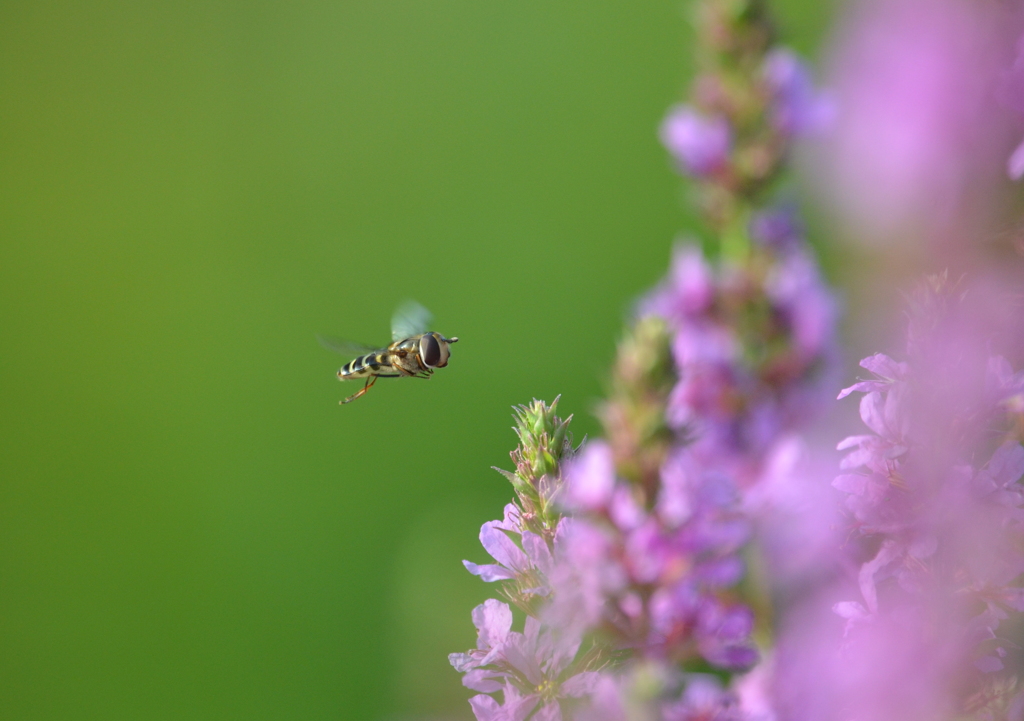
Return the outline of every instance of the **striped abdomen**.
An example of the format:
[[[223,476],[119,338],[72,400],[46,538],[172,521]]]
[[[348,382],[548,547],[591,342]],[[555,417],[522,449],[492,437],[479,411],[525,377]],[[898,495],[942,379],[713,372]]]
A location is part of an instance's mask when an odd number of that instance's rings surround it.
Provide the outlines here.
[[[385,350],[372,353],[357,357],[342,367],[337,374],[340,380],[363,378],[371,376],[394,376],[401,375],[400,371],[395,370],[388,361],[388,354]]]

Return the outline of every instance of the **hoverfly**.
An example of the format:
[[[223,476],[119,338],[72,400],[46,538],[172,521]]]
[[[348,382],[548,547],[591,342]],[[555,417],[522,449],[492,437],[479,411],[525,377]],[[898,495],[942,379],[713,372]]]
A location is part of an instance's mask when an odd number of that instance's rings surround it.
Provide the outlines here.
[[[379,377],[404,377],[430,378],[436,368],[446,367],[450,356],[450,344],[457,342],[457,337],[448,338],[427,329],[433,318],[428,310],[414,301],[407,301],[397,308],[392,318],[392,343],[383,349],[324,336],[317,336],[320,343],[328,349],[346,355],[360,354],[338,370],[337,376],[340,381],[367,378],[362,390],[339,402],[346,404],[364,395]]]

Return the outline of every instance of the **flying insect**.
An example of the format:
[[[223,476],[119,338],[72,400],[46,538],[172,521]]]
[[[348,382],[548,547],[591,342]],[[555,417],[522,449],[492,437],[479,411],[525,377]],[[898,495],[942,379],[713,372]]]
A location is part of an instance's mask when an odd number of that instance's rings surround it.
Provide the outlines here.
[[[457,337],[447,338],[428,329],[432,321],[432,315],[427,309],[414,301],[407,301],[397,308],[392,318],[392,343],[383,348],[354,343],[327,336],[317,336],[318,341],[326,348],[347,356],[358,355],[338,370],[337,376],[340,381],[366,378],[366,382],[361,390],[339,402],[346,404],[362,396],[382,377],[411,377],[429,379],[436,368],[447,367],[450,355],[450,344],[459,341]]]

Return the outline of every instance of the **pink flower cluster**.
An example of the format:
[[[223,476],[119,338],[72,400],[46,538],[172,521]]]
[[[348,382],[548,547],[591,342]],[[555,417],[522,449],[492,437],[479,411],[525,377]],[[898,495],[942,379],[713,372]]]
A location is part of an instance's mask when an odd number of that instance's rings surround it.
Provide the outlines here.
[[[800,613],[781,636],[776,683],[777,707],[782,719],[1023,718],[1024,692],[1016,680],[1024,662],[1016,638],[1024,618],[1024,447],[1021,421],[1024,408],[1024,372],[1015,372],[1005,357],[990,354],[989,347],[1021,332],[1011,326],[992,336],[978,333],[989,327],[984,318],[970,315],[958,295],[936,282],[917,298],[919,316],[912,322],[907,362],[876,353],[860,362],[872,375],[841,391],[839,398],[861,392],[860,416],[869,433],[847,437],[838,447],[846,453],[833,486],[844,496],[849,544],[860,559],[847,583],[833,588],[833,613],[844,622],[842,631],[822,613],[825,597],[816,598],[817,610]],[[808,691],[810,674],[818,680],[815,691]]]
[[[710,466],[725,468],[745,489],[758,482],[765,461],[782,438],[805,425],[819,413],[837,374],[838,351],[835,334],[837,305],[787,211],[779,210],[757,216],[751,232],[764,249],[756,263],[724,263],[715,269],[694,245],[676,248],[668,279],[641,302],[641,312],[665,317],[673,333],[672,350],[680,378],[669,399],[668,418],[671,426],[694,436],[694,451]]]

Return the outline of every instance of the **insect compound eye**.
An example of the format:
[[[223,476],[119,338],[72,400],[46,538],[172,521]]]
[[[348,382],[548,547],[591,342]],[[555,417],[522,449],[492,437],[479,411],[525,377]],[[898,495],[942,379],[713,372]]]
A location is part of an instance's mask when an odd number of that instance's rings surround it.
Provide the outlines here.
[[[448,364],[448,360],[450,355],[450,350],[449,343],[443,339],[439,341],[440,351],[440,361],[436,367],[444,367]]]
[[[420,341],[420,348],[421,358],[426,366],[431,367],[439,367],[441,359],[441,348],[436,338],[431,334],[425,334]]]

